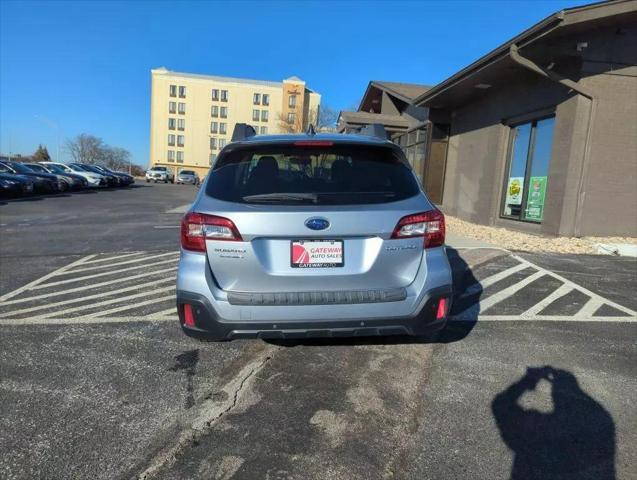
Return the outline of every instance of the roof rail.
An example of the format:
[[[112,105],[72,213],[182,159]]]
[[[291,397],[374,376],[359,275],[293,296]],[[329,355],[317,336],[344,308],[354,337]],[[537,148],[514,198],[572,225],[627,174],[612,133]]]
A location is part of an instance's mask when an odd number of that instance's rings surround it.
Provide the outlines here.
[[[359,133],[362,135],[370,136],[380,138],[384,140],[388,140],[388,136],[386,131],[384,125],[377,123],[369,124],[362,127]]]
[[[248,138],[256,135],[256,131],[252,126],[245,123],[237,123],[234,128],[231,140],[232,142],[244,140]]]

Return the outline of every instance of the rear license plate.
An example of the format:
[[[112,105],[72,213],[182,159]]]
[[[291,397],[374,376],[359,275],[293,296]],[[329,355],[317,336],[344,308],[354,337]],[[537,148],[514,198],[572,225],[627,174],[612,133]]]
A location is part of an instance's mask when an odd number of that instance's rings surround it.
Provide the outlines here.
[[[296,268],[326,268],[343,267],[344,263],[344,247],[343,240],[293,240],[291,243],[291,267]]]

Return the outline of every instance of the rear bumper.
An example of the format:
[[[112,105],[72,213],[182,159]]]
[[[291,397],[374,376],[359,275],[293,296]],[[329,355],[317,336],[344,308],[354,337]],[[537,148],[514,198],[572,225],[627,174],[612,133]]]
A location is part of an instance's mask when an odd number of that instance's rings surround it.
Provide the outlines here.
[[[192,337],[211,340],[224,340],[244,338],[280,339],[293,338],[373,336],[399,335],[422,336],[430,334],[442,329],[446,323],[446,318],[436,319],[439,300],[444,297],[448,302],[446,311],[450,311],[452,294],[451,284],[427,291],[424,295],[421,308],[412,315],[380,318],[361,318],[331,319],[311,319],[285,320],[277,319],[253,321],[227,321],[221,318],[211,302],[204,296],[196,293],[177,290],[177,308],[181,327],[186,334]],[[192,309],[195,325],[190,327],[185,324],[184,304],[189,304]],[[354,304],[349,308],[356,309],[358,305]]]

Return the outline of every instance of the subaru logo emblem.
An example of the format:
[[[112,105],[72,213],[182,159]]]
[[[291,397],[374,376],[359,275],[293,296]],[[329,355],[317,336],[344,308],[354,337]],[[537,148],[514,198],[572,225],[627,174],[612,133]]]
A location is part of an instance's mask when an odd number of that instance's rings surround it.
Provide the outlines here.
[[[322,230],[326,229],[330,226],[330,222],[327,220],[323,218],[315,217],[316,218],[311,218],[305,221],[305,226],[310,229],[313,230]]]

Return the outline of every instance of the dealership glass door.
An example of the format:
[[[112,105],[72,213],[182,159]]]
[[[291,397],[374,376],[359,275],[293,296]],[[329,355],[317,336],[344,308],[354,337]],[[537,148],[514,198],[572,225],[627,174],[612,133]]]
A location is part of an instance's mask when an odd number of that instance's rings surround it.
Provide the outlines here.
[[[503,217],[532,222],[542,222],[544,217],[544,209],[553,136],[555,117],[550,117],[521,124],[511,128],[511,140],[505,180],[505,190],[503,198],[502,213]]]

